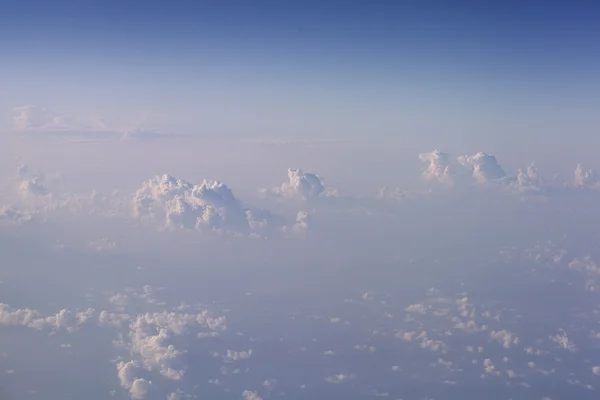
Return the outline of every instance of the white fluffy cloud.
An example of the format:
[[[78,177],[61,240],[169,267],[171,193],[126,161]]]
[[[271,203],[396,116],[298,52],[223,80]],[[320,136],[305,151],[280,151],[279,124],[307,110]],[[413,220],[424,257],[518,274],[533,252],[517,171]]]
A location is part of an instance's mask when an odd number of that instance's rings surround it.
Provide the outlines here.
[[[526,169],[518,169],[516,180],[518,187],[524,190],[539,190],[542,185],[542,181],[538,173],[537,167],[533,161]]]
[[[575,187],[600,187],[600,175],[592,169],[585,168],[582,164],[578,164],[574,172],[574,179],[573,183]]]
[[[281,186],[270,189],[260,189],[261,193],[276,195],[287,197],[304,199],[306,200],[316,198],[323,195],[328,196],[333,196],[337,193],[334,189],[326,188],[321,178],[317,174],[305,172],[299,169],[293,168],[289,168],[287,172],[288,180],[282,183]]]
[[[231,190],[223,183],[217,181],[205,180],[199,185],[193,184],[181,179],[165,174],[147,180],[136,192],[133,199],[133,216],[143,220],[155,220],[164,228],[176,230],[189,230],[227,232],[246,234],[260,234],[277,222],[277,218],[265,210],[254,210],[246,208],[233,194]],[[305,223],[304,219],[298,223]]]
[[[439,150],[435,150],[428,153],[419,153],[419,159],[423,162],[428,163],[427,167],[422,171],[422,175],[427,179],[436,180],[448,183],[452,181],[451,170],[451,162],[449,154],[442,152]]]
[[[74,332],[78,330],[79,326],[87,322],[94,313],[94,309],[88,309],[84,311],[74,312],[64,309],[53,315],[45,317],[41,316],[37,310],[29,309],[15,309],[6,304],[0,303],[0,325],[18,326],[22,326],[40,330],[48,328],[55,330],[65,330],[69,332]]]
[[[462,165],[472,169],[472,174],[476,181],[482,183],[501,179],[507,177],[503,169],[497,161],[495,156],[484,152],[479,152],[469,156],[462,156],[458,157],[458,162]]]
[[[135,193],[133,204],[133,214],[139,218],[162,218],[166,227],[176,229],[204,229],[215,230],[233,228],[237,230],[250,227],[246,211],[227,186],[221,182],[205,180],[200,184],[196,185],[169,175],[163,175],[154,177],[143,183],[142,187]]]

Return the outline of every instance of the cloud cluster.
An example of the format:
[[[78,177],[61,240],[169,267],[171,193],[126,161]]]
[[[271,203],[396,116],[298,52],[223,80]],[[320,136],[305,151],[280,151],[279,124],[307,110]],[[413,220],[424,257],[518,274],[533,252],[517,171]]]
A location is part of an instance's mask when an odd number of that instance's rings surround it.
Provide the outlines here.
[[[73,312],[65,309],[60,310],[58,313],[45,317],[41,315],[39,311],[31,309],[15,309],[6,304],[0,303],[0,325],[17,326],[22,326],[40,330],[48,328],[55,330],[65,330],[69,332],[74,332],[78,330],[79,326],[89,321],[95,311],[91,308],[84,311],[77,311]]]
[[[440,150],[436,150],[426,153],[419,153],[419,160],[428,163],[427,167],[422,172],[423,177],[430,179],[448,183],[452,182],[451,163],[449,154],[442,152]]]
[[[198,185],[165,174],[160,176],[156,176],[144,182],[141,188],[136,191],[133,200],[133,214],[135,218],[145,219],[162,220],[165,227],[169,229],[224,231],[249,232],[258,226],[252,223],[251,216],[226,185],[218,181],[204,180]]]
[[[293,168],[289,168],[287,172],[288,180],[277,187],[270,189],[260,189],[261,193],[293,198],[298,198],[306,200],[313,199],[322,196],[334,196],[336,193],[335,189],[327,188],[320,177],[313,173],[304,172],[300,169]]]
[[[210,180],[204,180],[199,184],[193,184],[184,180],[166,174],[154,177],[144,182],[136,192],[133,198],[133,216],[138,219],[155,221],[162,227],[172,230],[195,230],[203,232],[210,231],[224,233],[259,235],[263,234],[274,229],[281,229],[278,218],[265,210],[247,208],[236,198],[231,190],[222,182]],[[295,224],[300,228],[307,223],[307,215],[301,215]]]
[[[573,183],[575,187],[579,187],[594,188],[600,187],[600,175],[592,169],[585,168],[582,164],[578,164],[574,172],[574,178]]]
[[[194,312],[184,312],[181,306],[169,311],[148,312],[132,316],[125,313],[116,313],[106,310],[100,311],[97,322],[100,327],[117,330],[119,340],[114,342],[117,349],[125,350],[130,358],[128,361],[122,360],[116,364],[117,372],[121,387],[128,390],[132,399],[145,399],[154,387],[154,382],[163,379],[173,382],[183,381],[187,371],[186,348],[179,348],[183,340],[198,340],[203,336],[210,336],[224,332],[227,328],[227,319],[223,316],[215,316],[207,309],[198,309]],[[134,293],[130,295],[121,293],[111,295],[109,299],[111,304],[124,305],[135,299],[144,300],[148,305],[157,304],[153,294],[155,288],[145,285],[142,293]],[[238,359],[250,357],[251,352],[228,352],[228,356]],[[183,398],[184,393],[178,390],[168,395],[170,399]]]
[[[478,182],[483,183],[491,181],[498,180],[505,178],[506,176],[505,172],[496,159],[494,155],[482,152],[481,152],[468,156],[462,156],[458,157],[458,162],[463,166],[471,168],[473,177]]]

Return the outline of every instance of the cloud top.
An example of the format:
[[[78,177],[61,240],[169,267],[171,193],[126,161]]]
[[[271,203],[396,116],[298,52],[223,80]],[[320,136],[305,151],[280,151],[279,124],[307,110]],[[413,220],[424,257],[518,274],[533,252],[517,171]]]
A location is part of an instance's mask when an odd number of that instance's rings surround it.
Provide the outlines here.
[[[505,178],[506,174],[494,155],[483,152],[479,152],[469,156],[462,156],[458,157],[458,162],[463,166],[471,168],[473,177],[477,182],[482,183],[498,180]]]
[[[427,153],[419,153],[419,159],[423,162],[428,163],[427,167],[422,172],[422,176],[426,179],[449,183],[452,179],[451,172],[451,162],[449,154],[443,152],[439,150],[435,150]]]

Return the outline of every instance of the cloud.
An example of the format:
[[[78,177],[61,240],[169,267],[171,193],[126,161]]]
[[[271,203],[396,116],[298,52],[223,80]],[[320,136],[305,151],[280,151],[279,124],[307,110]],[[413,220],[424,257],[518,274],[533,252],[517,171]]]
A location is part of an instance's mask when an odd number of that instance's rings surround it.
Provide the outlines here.
[[[582,164],[578,164],[574,172],[574,177],[573,186],[578,187],[593,188],[600,187],[600,175],[592,169],[585,168]]]
[[[72,139],[81,141],[100,140],[145,141],[173,137],[174,135],[161,133],[151,129],[142,128],[126,129],[107,125],[102,119],[95,117],[76,118],[55,112],[47,108],[34,105],[27,105],[14,108],[13,127],[16,132],[33,136]]]
[[[165,174],[156,176],[144,182],[141,188],[136,191],[133,200],[133,216],[138,219],[156,221],[164,228],[174,230],[188,230],[226,232],[246,234],[257,234],[263,232],[274,223],[278,223],[277,218],[267,211],[263,210],[254,210],[247,208],[236,198],[231,190],[222,182],[210,180],[204,180],[199,185]]]
[[[53,315],[45,317],[41,316],[37,310],[29,309],[15,309],[6,304],[0,303],[0,325],[17,326],[22,326],[40,330],[47,328],[51,328],[54,330],[65,330],[69,332],[74,332],[78,330],[79,326],[87,322],[95,311],[92,309],[88,309],[84,311],[74,312],[64,309]]]
[[[35,177],[25,179],[20,183],[19,187],[19,191],[21,195],[25,198],[30,197],[40,197],[48,195],[48,191],[44,185],[44,180],[42,176],[33,176]]]
[[[37,219],[37,214],[20,210],[10,204],[9,206],[0,206],[0,222],[7,223],[13,225],[22,225],[33,221]]]
[[[523,190],[532,190],[536,191],[541,189],[542,185],[542,181],[539,175],[534,161],[525,169],[518,169],[517,173],[516,182],[518,187]]]
[[[472,169],[472,176],[477,182],[482,183],[503,179],[507,176],[504,171],[496,159],[494,155],[482,152],[479,152],[470,156],[462,156],[458,157],[458,162],[464,166]]]
[[[13,127],[19,131],[58,131],[81,130],[105,131],[107,128],[101,120],[92,118],[86,119],[77,119],[53,112],[47,108],[34,105],[27,105],[14,108]]]
[[[298,198],[306,200],[316,198],[322,195],[329,196],[335,196],[336,192],[334,189],[326,188],[321,178],[317,175],[313,173],[308,173],[296,168],[289,168],[287,172],[288,177],[288,181],[281,184],[281,186],[270,189],[260,189],[261,193],[293,198]]]
[[[262,397],[255,391],[244,390],[242,393],[242,398],[245,400],[262,400]]]
[[[332,384],[341,384],[350,380],[356,379],[354,375],[350,374],[339,373],[326,378],[325,381]]]
[[[121,136],[121,140],[126,141],[146,141],[159,139],[174,136],[152,130],[137,128],[139,129],[128,130]]]
[[[435,150],[428,153],[420,153],[418,158],[422,161],[428,163],[428,165],[422,172],[423,177],[430,180],[437,180],[441,182],[449,183],[452,182],[451,165],[449,154],[442,152],[439,150]]]

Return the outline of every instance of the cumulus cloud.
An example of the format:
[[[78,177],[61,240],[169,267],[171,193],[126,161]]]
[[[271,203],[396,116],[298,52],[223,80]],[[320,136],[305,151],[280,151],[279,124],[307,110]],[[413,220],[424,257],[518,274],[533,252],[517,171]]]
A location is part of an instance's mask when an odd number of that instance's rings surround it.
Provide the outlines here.
[[[573,183],[575,187],[590,187],[594,188],[596,187],[600,187],[600,176],[597,172],[592,169],[587,168],[581,164],[578,164],[574,172],[574,179]]]
[[[304,172],[300,169],[293,168],[289,168],[287,172],[288,177],[288,181],[282,183],[281,186],[270,189],[261,189],[260,193],[294,198],[298,198],[306,200],[316,198],[320,196],[336,196],[336,189],[326,188],[320,176],[313,173]]]
[[[34,213],[20,210],[14,206],[10,205],[8,206],[0,206],[0,223],[5,223],[11,225],[22,225],[31,222],[35,220],[38,214]]]
[[[449,154],[442,152],[439,150],[435,150],[427,153],[419,153],[419,159],[423,162],[428,163],[427,167],[422,172],[423,177],[432,180],[437,180],[441,182],[450,183],[452,180],[451,169],[450,165],[451,165]]]
[[[482,152],[479,152],[469,156],[462,156],[458,157],[458,162],[463,166],[471,168],[473,177],[477,182],[482,183],[502,179],[507,176],[494,155]]]
[[[262,397],[256,391],[244,390],[242,394],[242,398],[245,400],[262,400]]]
[[[65,330],[69,332],[74,332],[78,330],[79,326],[87,322],[95,311],[92,308],[84,311],[74,312],[64,309],[53,315],[45,317],[41,316],[37,310],[29,309],[15,309],[6,304],[0,303],[0,325],[18,326],[22,326],[39,330],[50,328],[54,330]]]
[[[127,349],[132,356],[136,357],[141,367],[151,372],[155,371],[165,378],[176,381],[182,379],[186,371],[181,356],[186,352],[175,347],[171,342],[173,336],[181,336],[193,329],[207,329],[211,331],[222,331],[226,329],[226,317],[213,317],[208,311],[204,310],[196,314],[172,312],[148,313],[139,315],[132,320],[129,326],[128,341],[118,344]],[[120,317],[103,314],[106,322],[120,321]]]
[[[516,182],[518,187],[522,190],[532,190],[536,191],[541,189],[542,185],[542,181],[537,169],[535,162],[533,162],[525,169],[518,169],[517,173]]]
[[[222,182],[206,180],[199,184],[193,184],[181,179],[165,174],[147,180],[136,192],[133,199],[133,216],[142,220],[155,220],[165,229],[228,232],[247,234],[259,234],[276,222],[277,218],[264,210],[254,210],[247,208],[236,198],[231,190]],[[298,223],[306,223],[305,219],[301,219]]]

